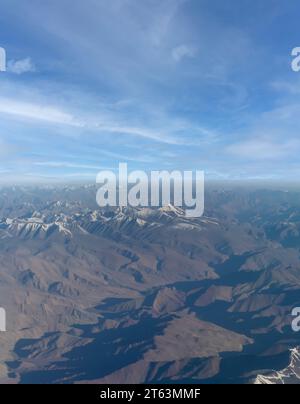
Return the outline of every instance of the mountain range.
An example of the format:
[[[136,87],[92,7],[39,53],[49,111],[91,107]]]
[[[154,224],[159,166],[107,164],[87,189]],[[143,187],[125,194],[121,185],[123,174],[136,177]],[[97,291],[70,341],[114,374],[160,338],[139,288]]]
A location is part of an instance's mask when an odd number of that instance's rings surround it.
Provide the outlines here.
[[[206,193],[205,216],[196,219],[186,218],[182,209],[171,206],[156,208],[98,208],[95,201],[96,188],[92,186],[62,186],[1,188],[0,195],[0,304],[7,312],[7,332],[0,334],[0,382],[5,383],[192,383],[256,383],[295,382],[299,373],[299,335],[291,329],[293,307],[300,307],[300,194],[297,190],[247,189],[239,187],[209,187]]]

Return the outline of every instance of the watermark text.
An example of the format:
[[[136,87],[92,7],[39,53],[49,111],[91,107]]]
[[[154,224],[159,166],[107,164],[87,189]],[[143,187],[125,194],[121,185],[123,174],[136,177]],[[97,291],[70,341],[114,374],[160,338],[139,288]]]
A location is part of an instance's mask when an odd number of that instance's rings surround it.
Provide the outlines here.
[[[291,66],[293,71],[296,72],[300,72],[300,47],[295,47],[292,51],[292,56],[295,58],[292,61]]]
[[[300,330],[300,307],[293,308],[292,315],[294,318],[292,322],[292,328],[294,332],[299,332]]]
[[[6,52],[4,48],[0,47],[0,72],[5,72],[6,70]]]
[[[175,171],[171,172],[165,171],[153,171],[149,174],[144,171],[134,171],[129,174],[127,163],[120,163],[118,175],[112,171],[102,171],[98,174],[96,182],[102,185],[97,193],[97,202],[100,207],[104,207],[108,206],[115,207],[125,207],[129,206],[134,207],[163,207],[171,205],[185,209],[185,213],[186,217],[194,218],[203,216],[204,210],[204,171],[183,171],[185,172]]]
[[[5,309],[1,308],[0,309],[0,332],[5,332],[6,330],[6,313]]]

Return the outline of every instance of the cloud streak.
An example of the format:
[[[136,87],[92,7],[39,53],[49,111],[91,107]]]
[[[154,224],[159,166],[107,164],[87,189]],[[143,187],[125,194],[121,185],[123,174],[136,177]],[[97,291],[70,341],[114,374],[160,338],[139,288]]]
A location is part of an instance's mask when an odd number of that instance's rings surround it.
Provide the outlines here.
[[[7,71],[14,74],[20,75],[26,73],[32,73],[36,71],[35,65],[33,63],[30,57],[23,59],[15,61],[13,60],[8,61],[7,66]]]
[[[175,61],[176,62],[180,62],[185,58],[193,58],[196,56],[197,50],[195,47],[187,45],[184,45],[186,44],[175,47],[172,51],[172,56]]]
[[[1,14],[3,39],[10,60],[8,72],[0,75],[0,129],[4,170],[26,165],[26,172],[34,174],[42,172],[46,175],[83,172],[100,160],[107,166],[118,159],[132,162],[133,167],[169,166],[175,169],[198,167],[216,176],[227,178],[238,172],[244,177],[288,174],[297,172],[297,154],[300,150],[298,139],[300,127],[299,78],[290,70],[290,48],[299,28],[297,2],[287,2],[270,14],[270,5],[257,0],[247,1],[233,0],[229,2],[188,0],[116,0],[112,2],[88,0],[84,3],[64,0],[22,2],[12,0],[2,5]],[[289,32],[285,35],[281,34],[282,27],[289,25]],[[13,30],[10,26],[12,20],[19,29]]]

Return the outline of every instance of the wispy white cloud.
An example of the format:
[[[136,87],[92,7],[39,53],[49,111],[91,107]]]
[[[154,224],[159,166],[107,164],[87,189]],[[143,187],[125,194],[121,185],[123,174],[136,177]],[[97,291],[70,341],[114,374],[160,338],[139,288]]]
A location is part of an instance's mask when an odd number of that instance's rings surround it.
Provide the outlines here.
[[[36,68],[34,64],[31,59],[30,57],[23,59],[15,61],[13,60],[8,61],[7,66],[7,71],[15,74],[20,75],[25,73],[34,72],[36,71]]]
[[[115,125],[113,122],[109,125],[105,124],[96,124],[96,128],[103,132],[119,134],[123,134],[148,139],[163,143],[172,144],[177,145],[175,144],[180,144],[180,139],[177,139],[166,133],[164,133],[160,130],[153,130],[141,127],[135,127],[119,125]]]
[[[33,165],[43,167],[59,168],[74,169],[95,170],[100,170],[108,167],[104,167],[99,165],[95,165],[83,164],[66,162],[52,161],[44,161],[42,162],[34,162]]]
[[[12,98],[4,98],[0,97],[0,113],[5,114],[16,116],[16,117],[28,119],[36,121],[44,121],[49,123],[76,126],[82,126],[82,124],[78,121],[72,115],[54,107],[46,105],[45,106],[31,103],[18,101]]]
[[[177,144],[179,140],[177,140],[170,135],[146,128],[121,125],[116,123],[116,119],[112,117],[110,122],[106,117],[104,122],[99,122],[98,116],[77,118],[72,114],[65,111],[49,105],[43,105],[17,101],[14,99],[0,98],[0,113],[15,116],[20,118],[27,119],[34,121],[43,121],[52,124],[64,125],[92,130],[95,130],[101,133],[110,133],[123,135],[127,135],[149,139],[164,143]]]
[[[174,48],[172,51],[172,56],[175,61],[176,62],[180,62],[185,58],[193,58],[195,57],[197,53],[197,49],[195,47],[184,44]]]
[[[102,155],[103,155],[109,158],[121,161],[132,161],[142,163],[150,163],[157,160],[147,156],[141,156],[137,155],[135,156],[131,156],[125,153],[119,153],[107,151],[102,151]]]
[[[28,171],[53,172],[87,171],[91,162],[97,162],[99,156],[104,156],[104,162],[123,158],[138,163],[149,164],[153,163],[198,166],[213,173],[231,174],[236,170],[256,176],[283,161],[287,168],[291,164],[291,157],[296,161],[300,146],[296,141],[300,128],[300,109],[296,99],[299,94],[299,78],[292,74],[287,63],[285,52],[288,37],[277,35],[276,29],[283,24],[273,24],[267,5],[255,0],[241,11],[237,0],[232,15],[232,3],[180,0],[150,0],[146,2],[135,0],[115,0],[111,2],[87,0],[85,4],[71,0],[44,2],[33,0],[30,5],[12,0],[1,8],[3,19],[9,14],[20,28],[16,34],[11,33],[12,48],[8,54],[16,53],[9,67],[10,72],[21,75],[1,74],[0,115],[4,142],[21,145],[20,150],[11,160],[27,159]],[[26,33],[26,51],[32,58],[21,59],[23,42],[18,37]],[[274,36],[281,44],[276,43],[277,52],[270,52],[270,44],[263,41]],[[12,155],[11,148],[4,145],[1,156]],[[33,60],[38,62],[38,75],[22,74],[35,71]],[[286,12],[290,6],[285,5],[281,12],[290,18],[292,13]],[[261,35],[258,41],[257,26]],[[42,162],[34,164],[38,157]]]
[[[86,101],[90,104],[91,111],[82,110],[77,106],[76,111],[70,111],[62,105],[56,106],[50,96],[47,102],[47,97],[34,94],[35,103],[27,101],[22,94],[17,98],[0,97],[0,114],[11,116],[15,119],[25,120],[30,126],[30,123],[37,124],[39,123],[74,128],[73,135],[77,137],[76,128],[82,133],[83,130],[92,133],[106,135],[124,136],[143,139],[159,143],[177,146],[189,146],[193,145],[198,146],[211,142],[218,136],[213,130],[193,124],[187,121],[179,119],[175,119],[162,111],[147,118],[147,123],[142,122],[146,119],[142,116],[138,121],[134,115],[131,119],[126,113],[126,104],[124,113],[119,107],[114,110],[109,103],[107,108],[103,104],[99,106],[96,101],[92,98]],[[66,136],[70,137],[70,131],[65,131]],[[15,84],[14,88],[17,94],[19,90]],[[194,136],[186,136],[186,134],[194,134]],[[24,94],[27,99],[29,94]],[[62,137],[65,132],[61,131]],[[134,124],[130,123],[135,120]]]
[[[275,160],[287,156],[297,148],[299,147],[300,143],[299,141],[293,141],[278,143],[270,139],[266,140],[258,138],[237,143],[227,147],[227,151],[238,158],[242,159],[255,160]]]

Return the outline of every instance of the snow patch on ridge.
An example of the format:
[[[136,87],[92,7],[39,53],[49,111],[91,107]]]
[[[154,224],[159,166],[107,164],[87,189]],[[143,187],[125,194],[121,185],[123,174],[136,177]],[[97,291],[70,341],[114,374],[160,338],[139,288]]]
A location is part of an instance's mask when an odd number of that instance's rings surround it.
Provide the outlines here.
[[[258,375],[254,383],[255,384],[300,384],[300,347],[291,350],[291,361],[288,367],[281,371],[273,373],[269,375]]]

